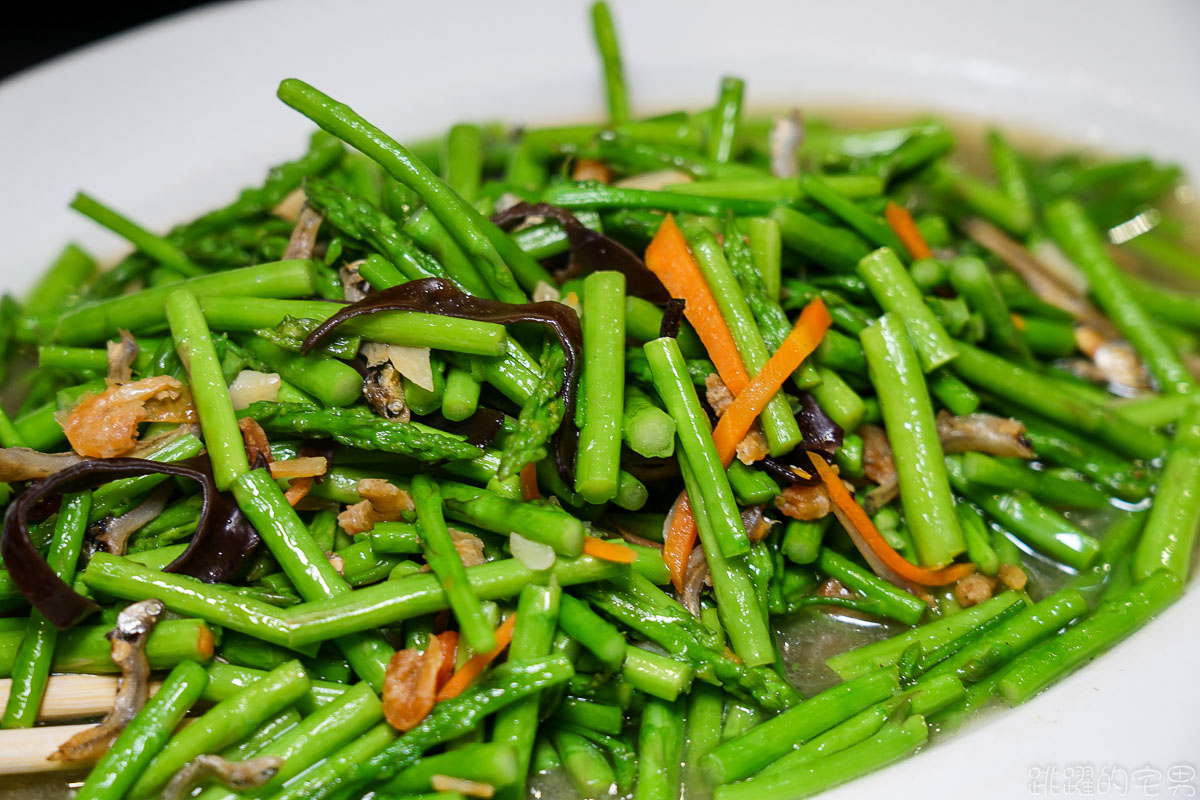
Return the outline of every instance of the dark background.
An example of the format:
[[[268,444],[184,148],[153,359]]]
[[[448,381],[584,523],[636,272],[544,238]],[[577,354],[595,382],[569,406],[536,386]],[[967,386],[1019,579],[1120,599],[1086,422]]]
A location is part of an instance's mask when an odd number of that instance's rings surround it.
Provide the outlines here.
[[[141,24],[196,6],[210,4],[213,0],[158,0],[154,2],[126,2],[107,0],[86,0],[78,5],[35,0],[29,3],[19,2],[10,3],[16,8],[6,9],[0,21],[0,79],[66,52]]]

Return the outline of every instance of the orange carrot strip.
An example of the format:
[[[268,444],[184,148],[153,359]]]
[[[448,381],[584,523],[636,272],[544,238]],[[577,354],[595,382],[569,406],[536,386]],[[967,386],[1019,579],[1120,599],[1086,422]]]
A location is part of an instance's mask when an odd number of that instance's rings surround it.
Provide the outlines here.
[[[1014,312],[1010,312],[1010,316],[1013,322],[1014,327],[1019,331],[1024,331],[1027,326],[1024,317]]]
[[[661,281],[672,297],[683,298],[686,302],[684,313],[703,343],[723,382],[736,397],[750,380],[735,343],[704,278],[689,251],[686,240],[671,215],[667,215],[645,252],[645,264]]]
[[[587,536],[584,540],[582,552],[589,556],[608,561],[620,563],[633,563],[636,559],[636,553],[628,547],[601,539],[597,537]]]
[[[830,467],[820,455],[810,452],[810,460],[826,486],[831,498],[852,524],[875,554],[900,577],[913,583],[928,586],[939,586],[955,582],[976,570],[974,564],[956,564],[937,570],[932,570],[913,564],[905,559],[890,546],[878,531],[867,514],[845,487],[834,469]]]
[[[787,379],[819,345],[832,320],[822,300],[818,298],[809,303],[803,310],[795,326],[768,361],[723,413],[713,433],[714,443],[723,464],[728,467],[735,455],[737,445],[747,434],[756,419]]]
[[[485,667],[498,657],[511,641],[517,615],[513,613],[500,624],[495,632],[497,647],[487,653],[476,653],[454,673],[438,692],[436,699],[440,701],[455,697],[462,693],[482,672]]]
[[[890,200],[885,207],[885,216],[886,220],[897,236],[905,246],[914,259],[930,258],[933,254],[931,249],[924,239],[910,214],[907,210]]]
[[[698,532],[687,494],[683,492],[677,501],[671,524],[664,536],[664,543],[662,557],[667,566],[673,584],[677,591],[682,592],[683,582],[689,558],[698,536]]]
[[[538,499],[541,497],[538,485],[535,462],[530,462],[523,467],[520,472],[520,481],[522,496],[524,500]]]

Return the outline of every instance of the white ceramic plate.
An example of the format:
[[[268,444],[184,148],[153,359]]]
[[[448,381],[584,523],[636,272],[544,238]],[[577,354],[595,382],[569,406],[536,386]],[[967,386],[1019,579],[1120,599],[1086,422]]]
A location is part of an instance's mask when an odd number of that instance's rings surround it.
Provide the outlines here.
[[[5,194],[0,226],[0,285],[26,288],[68,237],[110,256],[121,244],[65,209],[75,189],[84,188],[158,230],[217,204],[261,176],[265,166],[301,151],[310,125],[273,98],[280,77],[299,76],[355,107],[401,139],[434,133],[461,119],[548,123],[598,118],[604,107],[583,3],[548,0],[460,3],[340,2],[261,0],[220,6],[168,20],[95,46],[0,84],[0,170]],[[750,103],[764,108],[807,103],[959,112],[1046,132],[1064,140],[1175,159],[1200,176],[1199,3],[1012,0],[988,5],[951,0],[826,2],[621,2],[615,3],[635,104],[641,112],[710,104],[721,74],[747,78]],[[829,794],[831,798],[870,796],[924,800],[962,795],[989,800],[1036,796],[1188,797],[1200,790],[1200,684],[1193,676],[1200,649],[1188,620],[1200,614],[1200,594],[1193,592],[1145,630],[1026,706],[999,715],[899,765]]]

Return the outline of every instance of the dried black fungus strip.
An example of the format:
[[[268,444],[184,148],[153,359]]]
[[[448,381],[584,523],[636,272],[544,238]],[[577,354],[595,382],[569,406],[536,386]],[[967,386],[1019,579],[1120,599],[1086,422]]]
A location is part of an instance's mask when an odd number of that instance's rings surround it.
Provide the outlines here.
[[[18,590],[59,629],[67,629],[99,608],[94,602],[76,592],[58,576],[32,544],[28,527],[30,512],[51,495],[94,488],[115,479],[153,474],[162,474],[194,480],[201,485],[203,500],[195,535],[186,551],[164,571],[192,576],[208,583],[227,581],[238,574],[260,543],[260,537],[230,498],[217,490],[207,458],[198,458],[176,463],[165,463],[133,458],[88,459],[62,470],[32,486],[12,501],[5,517],[0,542],[0,554]]]
[[[827,415],[810,393],[802,392],[798,395],[800,402],[800,411],[795,415],[803,437],[802,448],[808,451],[816,451],[828,456],[833,456],[843,443],[844,430]]]
[[[439,413],[422,418],[424,423],[434,428],[456,435],[463,436],[469,444],[482,448],[488,447],[504,428],[504,414],[499,411],[479,406],[474,415],[462,421],[451,421]]]
[[[392,311],[413,311],[502,324],[529,322],[544,324],[553,330],[565,354],[564,381],[558,394],[564,402],[564,421],[574,421],[579,368],[582,351],[582,329],[576,312],[560,302],[548,301],[514,304],[470,296],[462,292],[447,280],[434,277],[410,282],[374,293],[332,315],[305,339],[301,352],[307,354],[342,323],[359,316]],[[555,435],[555,458],[558,471],[565,481],[572,481],[578,432],[573,424],[562,424]]]
[[[571,267],[565,277],[570,278],[600,270],[614,270],[625,275],[628,294],[659,304],[665,304],[672,298],[657,276],[646,267],[642,259],[614,239],[587,227],[566,209],[544,203],[530,204],[522,202],[492,216],[491,221],[499,227],[508,230],[530,217],[543,217],[555,220],[562,226],[567,236],[571,252]]]
[[[671,298],[667,303],[660,325],[659,338],[677,338],[682,322],[686,304],[685,300],[681,298]]]

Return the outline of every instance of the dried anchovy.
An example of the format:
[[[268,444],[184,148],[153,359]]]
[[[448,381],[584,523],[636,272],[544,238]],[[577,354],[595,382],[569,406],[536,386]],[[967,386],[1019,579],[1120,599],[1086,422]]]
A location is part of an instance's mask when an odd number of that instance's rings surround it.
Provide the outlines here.
[[[276,775],[286,759],[276,756],[263,756],[233,763],[217,754],[203,754],[189,761],[171,780],[160,796],[160,800],[181,800],[189,795],[192,789],[201,781],[210,776],[215,777],[229,789],[239,792],[262,786]]]
[[[104,753],[121,732],[143,707],[148,699],[150,669],[145,650],[146,642],[165,610],[164,604],[158,599],[148,599],[133,604],[122,610],[118,616],[116,626],[108,635],[112,659],[123,671],[112,709],[99,724],[74,735],[49,756],[48,760],[68,763],[92,760]]]

